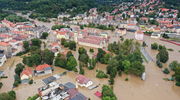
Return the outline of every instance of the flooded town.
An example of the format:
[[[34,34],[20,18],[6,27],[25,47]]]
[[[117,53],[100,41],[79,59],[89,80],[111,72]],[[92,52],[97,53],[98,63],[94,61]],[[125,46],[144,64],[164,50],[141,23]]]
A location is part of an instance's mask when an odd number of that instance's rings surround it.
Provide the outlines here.
[[[145,100],[180,100],[180,9],[176,6],[180,5],[179,2],[177,4],[172,1],[162,0],[114,0],[110,1],[106,0],[67,0],[63,1],[49,0],[25,0],[20,1],[2,0],[0,3],[0,86],[0,100]]]

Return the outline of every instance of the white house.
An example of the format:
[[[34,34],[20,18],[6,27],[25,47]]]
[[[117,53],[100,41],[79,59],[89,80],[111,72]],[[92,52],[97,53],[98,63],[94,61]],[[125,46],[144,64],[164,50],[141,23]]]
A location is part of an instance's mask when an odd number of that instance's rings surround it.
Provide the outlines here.
[[[35,70],[37,72],[34,74],[38,75],[42,75],[51,74],[52,72],[52,67],[51,66],[47,64],[45,64],[37,66]]]
[[[89,79],[82,75],[78,75],[76,78],[77,83],[76,81],[77,86],[83,87],[87,87],[86,88],[94,84],[93,83],[90,79]]]
[[[158,32],[154,32],[151,34],[151,38],[160,38],[161,34]]]
[[[4,72],[2,71],[0,71],[0,77],[4,76]]]
[[[143,40],[144,36],[144,33],[141,31],[136,31],[135,34],[135,39],[138,40]]]
[[[5,54],[0,54],[0,67],[5,63],[7,59]]]
[[[20,75],[21,80],[30,80],[28,79],[32,78],[33,74],[33,71],[29,68],[28,67],[24,69]]]

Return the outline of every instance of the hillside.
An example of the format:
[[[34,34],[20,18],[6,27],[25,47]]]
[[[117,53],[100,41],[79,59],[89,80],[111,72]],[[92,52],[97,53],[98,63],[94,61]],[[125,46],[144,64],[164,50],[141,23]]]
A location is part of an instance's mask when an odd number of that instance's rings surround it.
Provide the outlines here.
[[[108,6],[112,5],[111,4],[119,2],[120,0],[86,0],[0,0],[0,8],[3,9],[19,10],[23,10],[33,11],[35,12],[37,16],[42,17],[57,17],[58,14],[64,12],[70,13],[73,16],[77,14],[82,13],[85,11],[86,11],[91,8],[97,7],[99,11],[105,11],[110,10],[113,8]]]
[[[178,16],[180,19],[180,0],[161,0],[166,3],[165,4],[164,6],[167,8],[177,9],[179,12]]]

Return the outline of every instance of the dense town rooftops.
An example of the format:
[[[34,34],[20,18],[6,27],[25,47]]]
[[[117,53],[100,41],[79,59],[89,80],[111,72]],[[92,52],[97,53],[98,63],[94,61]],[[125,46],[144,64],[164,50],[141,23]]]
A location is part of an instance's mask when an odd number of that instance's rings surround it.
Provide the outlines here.
[[[0,42],[0,46],[10,46],[10,44],[5,42]]]

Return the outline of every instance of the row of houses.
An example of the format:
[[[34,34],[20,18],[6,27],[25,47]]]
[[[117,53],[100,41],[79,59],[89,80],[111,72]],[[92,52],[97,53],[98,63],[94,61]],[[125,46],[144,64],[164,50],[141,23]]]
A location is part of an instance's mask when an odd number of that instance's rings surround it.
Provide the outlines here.
[[[86,97],[76,89],[76,87],[73,83],[69,82],[64,84],[59,84],[55,82],[53,82],[45,86],[39,88],[38,91],[39,95],[41,96],[42,100],[87,100],[88,98]]]
[[[21,72],[20,77],[22,83],[28,83],[29,81],[30,80],[31,80],[33,76],[40,76],[50,74],[52,74],[53,69],[52,66],[51,66],[47,64],[42,64],[44,65],[40,65],[36,66],[34,70],[32,70],[32,69],[28,67],[24,68],[25,69]]]
[[[36,26],[35,23],[30,22],[26,22],[14,23],[9,21],[5,19],[1,21],[0,26],[0,50],[4,52],[0,54],[3,54],[8,58],[17,54],[18,53],[23,51],[24,50],[23,47],[23,41],[29,40],[33,38],[40,38],[43,32],[49,32],[49,29],[47,27],[43,26]],[[2,61],[2,63],[0,65],[2,64],[3,66],[4,61]]]

